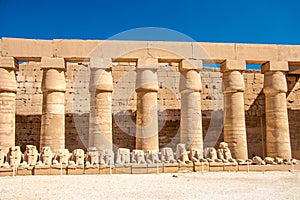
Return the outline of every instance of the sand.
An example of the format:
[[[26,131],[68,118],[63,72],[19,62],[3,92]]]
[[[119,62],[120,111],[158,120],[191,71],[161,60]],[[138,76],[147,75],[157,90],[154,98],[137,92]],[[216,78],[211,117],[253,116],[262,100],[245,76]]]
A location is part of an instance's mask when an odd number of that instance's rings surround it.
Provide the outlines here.
[[[59,176],[29,176],[7,177],[0,177],[0,199],[99,199],[195,199],[291,199],[300,199],[300,172],[291,173],[289,172],[276,172],[260,173],[256,172],[246,173],[241,172],[235,173],[221,172],[215,173],[212,172],[208,173],[163,174],[141,175],[81,175],[73,176],[69,175]]]

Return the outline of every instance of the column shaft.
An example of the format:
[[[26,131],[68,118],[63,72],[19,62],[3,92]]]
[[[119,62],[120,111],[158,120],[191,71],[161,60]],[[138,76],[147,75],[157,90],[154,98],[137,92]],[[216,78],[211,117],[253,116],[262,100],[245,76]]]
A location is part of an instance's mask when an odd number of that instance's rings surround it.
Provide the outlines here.
[[[42,82],[43,100],[42,115],[41,124],[40,147],[40,151],[44,146],[49,146],[55,152],[59,149],[65,148],[65,94],[66,86],[64,70],[64,60],[61,58],[42,58],[43,78]]]
[[[3,149],[5,153],[7,153],[10,146],[14,146],[15,144],[15,126],[16,104],[16,94],[17,88],[16,81],[15,72],[13,68],[0,68],[0,145]]]
[[[93,69],[91,72],[91,81],[90,85],[91,99],[91,107],[89,137],[89,146],[93,146],[97,147],[101,149],[112,149],[113,145],[112,134],[112,98],[113,84],[111,70],[99,69]]]
[[[202,88],[201,78],[199,72],[193,69],[191,70],[182,70],[180,80],[181,104],[181,110],[180,133],[180,143],[184,143],[188,149],[195,148],[203,150],[202,122],[201,101],[201,96],[200,92]]]
[[[157,99],[158,84],[157,75],[157,68],[138,68],[137,71],[136,89],[137,95],[137,106],[136,129],[136,149],[147,150],[159,150],[158,127]],[[149,63],[154,66],[157,64],[157,60],[153,62]]]
[[[41,129],[40,142],[40,148],[47,146],[51,147],[51,148],[55,153],[58,149],[65,148],[65,110],[64,106],[65,102],[65,96],[64,92],[56,91],[43,92],[43,108]]]
[[[231,151],[233,157],[237,159],[241,159],[245,160],[248,159],[247,142],[245,121],[244,104],[244,81],[242,73],[239,71],[227,71],[223,73],[223,81],[225,89],[225,99],[224,134],[224,140],[228,145]]]
[[[137,95],[137,114],[136,145],[136,149],[149,150],[157,149],[159,148],[158,139],[158,126],[157,103],[157,92],[139,92]]]
[[[272,157],[278,157],[286,159],[291,159],[291,149],[289,133],[289,129],[287,109],[286,95],[287,89],[286,78],[284,72],[276,71],[278,72],[265,72],[264,79],[264,88],[266,107],[266,144],[267,156]]]

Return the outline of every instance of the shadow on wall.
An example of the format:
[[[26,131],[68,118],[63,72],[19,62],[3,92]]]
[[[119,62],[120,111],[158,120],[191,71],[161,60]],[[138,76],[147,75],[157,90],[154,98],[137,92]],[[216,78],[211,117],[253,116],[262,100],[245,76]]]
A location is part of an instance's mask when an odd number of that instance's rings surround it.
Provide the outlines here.
[[[257,96],[254,101],[251,105],[248,110],[245,111],[246,131],[247,136],[248,154],[249,158],[252,158],[254,156],[266,157],[266,135],[265,131],[266,127],[265,114],[265,96],[262,90]]]
[[[35,145],[39,150],[39,144],[41,128],[41,115],[16,115],[16,133],[15,142],[17,146],[20,146],[22,152],[24,152],[27,144]]]
[[[135,149],[136,137],[135,138],[136,133],[136,129],[135,125],[136,119],[136,112],[130,111],[116,113],[113,117],[113,135],[114,151],[118,148],[128,148],[131,150]],[[158,112],[158,123],[160,128],[159,135],[159,148],[168,147],[175,148],[177,143],[179,143],[180,116],[180,109],[168,109],[163,112]]]
[[[290,137],[291,143],[292,157],[296,159],[300,159],[300,122],[299,124],[300,116],[300,109],[298,110],[296,110],[288,109],[288,113],[290,132]]]
[[[85,152],[87,149],[89,131],[89,113],[80,114],[76,114],[68,113],[65,116],[65,146],[69,151],[73,151],[75,149],[83,149]]]
[[[300,101],[299,103],[300,97],[300,75],[293,75],[289,74],[287,77],[288,88],[287,97],[288,116],[290,131],[290,138],[291,142],[292,156],[293,158],[300,159],[300,122],[299,124],[300,116]]]

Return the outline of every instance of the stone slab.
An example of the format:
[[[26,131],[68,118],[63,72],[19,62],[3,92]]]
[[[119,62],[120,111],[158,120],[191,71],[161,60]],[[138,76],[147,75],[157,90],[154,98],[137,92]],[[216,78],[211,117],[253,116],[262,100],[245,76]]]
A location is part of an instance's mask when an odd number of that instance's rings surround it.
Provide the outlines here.
[[[210,163],[209,166],[209,172],[219,172],[224,171],[224,164],[222,163]]]
[[[82,167],[83,168],[77,167],[75,168],[71,167],[67,167],[67,174],[70,175],[83,175],[84,173],[84,168]]]
[[[20,176],[24,176],[33,175],[33,167],[24,168],[20,168],[20,166],[17,170],[17,175]]]
[[[132,166],[132,174],[146,174],[148,173],[148,169],[147,164],[135,164],[133,165]]]
[[[11,168],[0,168],[0,176],[13,176],[13,169]]]
[[[91,175],[95,174],[99,174],[100,172],[99,167],[94,167],[96,168],[93,167],[89,167],[91,168],[85,168],[84,170],[84,174]]]
[[[147,173],[150,174],[154,174],[163,173],[163,165],[161,164],[148,164],[147,167]]]
[[[39,167],[35,166],[33,172],[34,175],[51,175],[51,169],[50,167],[46,167],[42,166],[44,167]]]
[[[61,169],[57,167],[51,167],[50,171],[50,175],[60,175],[61,173]],[[67,175],[67,168],[68,167],[64,166],[62,168],[62,175]]]
[[[44,69],[65,69],[65,60],[62,58],[53,58],[43,57],[41,60],[43,70]]]
[[[209,170],[209,164],[207,164],[195,163],[194,166],[194,170],[197,172],[208,172]]]
[[[194,168],[193,163],[187,164],[180,164],[182,163],[178,164],[178,172],[184,171],[187,172],[193,172],[194,170]]]
[[[100,166],[99,170],[99,174],[112,174],[114,169],[113,166],[111,170],[110,167],[104,166]]]
[[[116,165],[114,169],[112,170],[113,174],[131,174],[132,172],[132,166],[130,165],[123,165],[119,166],[121,165]]]
[[[175,164],[163,164],[163,173],[176,173],[177,172],[179,168],[178,167],[178,163],[173,163]]]
[[[237,172],[238,170],[238,165],[236,164],[224,164],[224,166],[223,171],[230,172]]]

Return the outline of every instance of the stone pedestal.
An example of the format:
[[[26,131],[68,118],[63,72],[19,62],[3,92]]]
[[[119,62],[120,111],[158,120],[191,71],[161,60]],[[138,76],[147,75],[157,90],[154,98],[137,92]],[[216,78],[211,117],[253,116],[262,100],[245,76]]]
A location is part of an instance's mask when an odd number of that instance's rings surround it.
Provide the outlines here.
[[[139,60],[138,64],[137,73],[136,87],[137,97],[137,106],[136,129],[136,149],[147,151],[148,150],[159,150],[158,131],[158,124],[157,101],[158,82],[157,75],[157,71],[158,63],[157,59],[151,59]]]
[[[147,174],[148,172],[148,168],[147,164],[133,164],[132,167],[132,174]]]
[[[120,164],[115,164],[115,165],[112,171],[113,174],[132,174],[132,165],[130,164],[124,164],[126,165]],[[101,174],[101,170],[100,168],[100,172]]]
[[[287,86],[285,72],[279,71],[268,71],[264,73],[264,91],[265,95],[266,129],[266,148],[267,156],[272,158],[278,157],[286,159],[291,159],[291,150],[289,129],[286,98]]]
[[[201,95],[200,93],[202,89],[202,85],[201,78],[200,74],[198,70],[202,67],[202,62],[200,66],[193,66],[189,63],[184,60],[181,62],[180,69],[181,73],[180,80],[181,106],[181,111],[180,134],[180,143],[185,144],[187,149],[190,150],[193,148],[201,149],[203,153],[203,145],[202,124],[201,99]]]
[[[42,116],[40,142],[40,150],[42,150],[42,147],[49,146],[55,152],[59,149],[65,149],[65,93],[66,87],[64,69],[65,71],[65,64],[64,59],[60,58],[42,58],[43,79],[42,83],[43,99]]]
[[[199,163],[194,163],[194,170],[195,172],[199,172],[203,173],[204,172],[208,172],[209,170],[209,163],[207,162],[203,163],[205,162],[197,162]]]
[[[49,175],[51,174],[51,170],[50,165],[44,165],[46,166],[42,165],[40,166],[36,165],[34,168],[33,174],[36,175]]]
[[[0,177],[3,176],[11,176],[16,175],[16,173],[15,171],[14,173],[12,168],[0,168]]]
[[[35,167],[31,166],[29,167],[18,167],[17,171],[17,175],[20,176],[24,176],[33,175],[33,170],[34,172],[33,168]]]
[[[156,174],[163,173],[163,165],[162,163],[158,163],[156,164],[148,164],[147,167],[147,173],[150,174]]]
[[[8,153],[9,146],[15,146],[15,124],[16,96],[17,88],[15,72],[15,67],[17,64],[15,59],[11,57],[0,57],[0,114],[0,145],[2,148],[4,153]]]
[[[67,174],[70,175],[83,175],[84,173],[84,166],[77,166],[71,167],[73,166],[68,166],[67,169]]]
[[[177,163],[163,163],[163,173],[174,173],[178,172],[179,166],[179,164]]]
[[[52,165],[50,169],[50,175],[67,175],[67,166],[65,165],[60,166],[60,164],[56,165]]]
[[[227,143],[233,157],[233,158],[246,160],[248,157],[247,142],[245,121],[244,104],[244,92],[245,88],[244,81],[242,73],[242,69],[245,69],[245,63],[241,63],[236,61],[226,61],[221,67],[223,74],[223,80],[225,96],[224,136],[224,141]]]
[[[111,69],[103,69],[91,68],[90,88],[91,98],[91,102],[90,106],[91,110],[90,117],[89,142],[89,146],[99,147],[102,149],[112,149],[112,100],[113,82],[112,78]]]
[[[84,170],[84,174],[88,175],[99,174],[99,166],[95,166],[93,167],[85,167]]]

